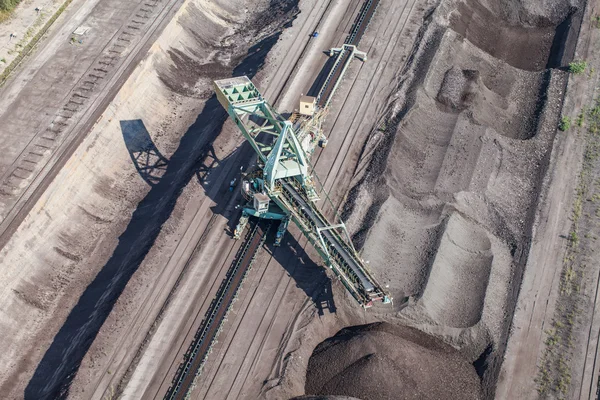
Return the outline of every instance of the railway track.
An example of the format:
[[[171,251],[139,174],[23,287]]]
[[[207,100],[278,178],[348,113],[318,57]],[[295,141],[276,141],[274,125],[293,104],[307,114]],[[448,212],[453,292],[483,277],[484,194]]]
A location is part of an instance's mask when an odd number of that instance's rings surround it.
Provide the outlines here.
[[[41,124],[37,132],[22,149],[11,165],[0,177],[0,249],[6,244],[26,216],[86,136],[112,100],[116,93],[146,53],[152,41],[185,0],[147,0],[140,3],[94,57],[94,61],[90,65],[78,78],[71,83],[64,99],[48,124]],[[9,79],[19,79],[19,71],[15,71]],[[52,37],[49,42],[64,39]],[[8,81],[2,90],[7,90]]]
[[[165,398],[171,400],[186,399],[193,386],[195,379],[201,371],[204,363],[213,345],[242,284],[254,260],[259,249],[266,239],[270,224],[265,221],[256,221],[250,229],[245,241],[235,258],[205,316],[196,333],[193,340],[184,356],[184,361],[180,365]]]

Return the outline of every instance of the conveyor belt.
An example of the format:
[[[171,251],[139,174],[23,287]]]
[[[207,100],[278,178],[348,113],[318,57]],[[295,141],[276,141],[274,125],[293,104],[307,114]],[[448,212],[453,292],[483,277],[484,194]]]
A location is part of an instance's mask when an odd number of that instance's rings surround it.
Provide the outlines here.
[[[338,55],[335,63],[317,97],[318,99],[318,106],[322,108],[326,107],[336,88],[337,88],[338,82],[343,75],[352,58],[353,54],[352,50],[344,47]]]
[[[368,26],[379,4],[380,0],[367,0],[364,5],[354,25],[352,30],[345,43],[353,45],[358,47],[358,45]]]
[[[306,236],[320,252],[326,251],[330,254],[328,258],[332,261],[331,267],[354,297],[365,307],[370,307],[373,301],[387,301],[388,299],[384,291],[369,272],[353,249],[349,246],[335,230],[321,230],[321,234],[325,247],[320,240],[318,230],[332,226],[327,220],[301,193],[301,189],[297,189],[295,184],[291,180],[282,184],[282,194],[279,200],[284,200],[282,206],[291,211],[296,224],[305,231]]]
[[[264,241],[268,228],[267,221],[260,221],[253,226],[247,239],[240,249],[233,264],[228,272],[206,314],[189,348],[184,357],[184,361],[180,366],[172,383],[164,399],[186,399],[193,383],[209,353],[237,293],[251,265],[260,246]]]
[[[327,107],[338,85],[351,61],[355,51],[378,7],[380,0],[366,0],[344,45],[336,56],[337,58],[317,96],[317,105],[321,108]]]

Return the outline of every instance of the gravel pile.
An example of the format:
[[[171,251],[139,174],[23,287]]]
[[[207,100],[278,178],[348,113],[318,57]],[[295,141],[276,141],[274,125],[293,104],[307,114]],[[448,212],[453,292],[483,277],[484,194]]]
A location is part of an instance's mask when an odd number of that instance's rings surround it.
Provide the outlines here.
[[[393,400],[458,399],[465,400],[481,398],[479,379],[472,365],[453,348],[430,336],[410,328],[383,323],[372,324],[344,329],[335,336],[318,345],[309,361],[306,383],[306,393],[310,395],[332,395],[353,396],[365,400]]]
[[[438,101],[456,110],[461,110],[467,108],[471,103],[475,95],[470,89],[471,84],[475,81],[478,75],[478,71],[474,70],[462,70],[453,66],[453,67],[446,72],[443,82],[437,97]]]
[[[447,326],[458,328],[464,328],[474,326],[481,319],[492,263],[491,244],[485,232],[456,212],[450,217],[435,258],[422,300],[425,307],[435,320]]]

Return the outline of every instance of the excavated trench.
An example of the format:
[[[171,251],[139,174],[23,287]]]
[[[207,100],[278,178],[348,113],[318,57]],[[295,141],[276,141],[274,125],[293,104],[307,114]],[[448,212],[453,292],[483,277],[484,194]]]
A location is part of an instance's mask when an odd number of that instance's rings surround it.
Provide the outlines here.
[[[542,181],[547,170],[566,85],[565,66],[572,61],[582,19],[583,1],[574,5],[568,1],[510,1],[466,0],[462,1],[441,1],[423,21],[413,52],[384,118],[385,123],[376,128],[363,151],[369,166],[349,193],[343,214],[356,241],[377,276],[383,279],[396,299],[411,297],[410,303],[395,316],[380,316],[392,324],[413,326],[454,347],[469,366],[459,370],[478,373],[483,398],[492,398],[505,348],[529,246],[532,225]],[[408,370],[394,367],[418,352],[410,345],[397,352],[377,348],[390,339],[352,327],[318,345],[309,361],[306,382],[306,394],[354,396],[364,400],[372,398],[396,398],[408,388],[421,388],[434,376],[443,376],[446,363],[430,370],[428,357],[417,358]],[[480,395],[463,387],[457,396],[435,397],[435,383],[418,398],[476,398]],[[433,345],[427,356],[442,357],[443,352]],[[400,329],[394,333],[403,341],[412,336]]]

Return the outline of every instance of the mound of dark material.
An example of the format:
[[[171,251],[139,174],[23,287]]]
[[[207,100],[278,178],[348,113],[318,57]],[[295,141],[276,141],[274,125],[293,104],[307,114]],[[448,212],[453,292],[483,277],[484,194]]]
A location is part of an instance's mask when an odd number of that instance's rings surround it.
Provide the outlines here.
[[[481,398],[481,391],[478,377],[473,366],[454,349],[438,340],[414,329],[382,323],[345,328],[333,337],[321,343],[315,350],[309,361],[306,382],[306,393],[310,395],[334,395],[353,396],[365,400],[395,400],[456,399],[465,400]]]

